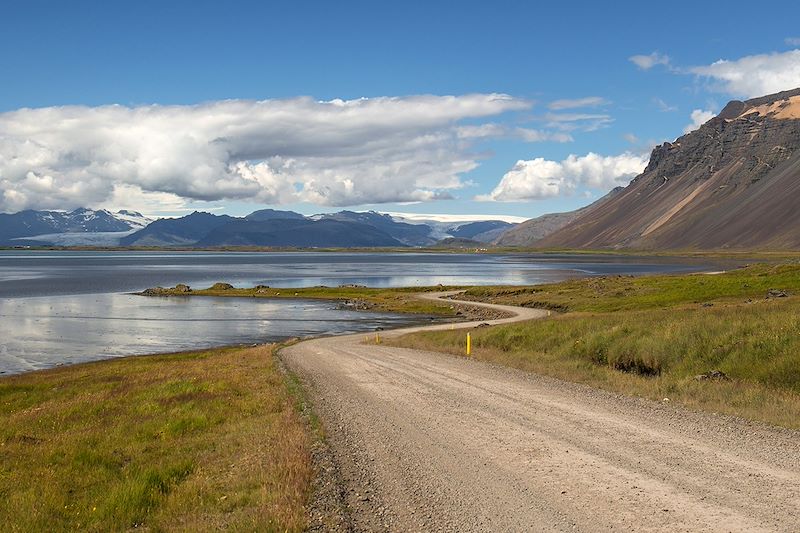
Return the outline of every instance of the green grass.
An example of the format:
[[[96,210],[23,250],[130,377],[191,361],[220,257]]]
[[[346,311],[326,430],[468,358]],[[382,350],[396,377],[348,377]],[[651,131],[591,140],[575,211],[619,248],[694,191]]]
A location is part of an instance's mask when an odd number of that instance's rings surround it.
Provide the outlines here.
[[[273,288],[269,288],[258,290],[254,288],[237,288],[225,290],[217,290],[210,288],[193,289],[189,294],[171,289],[164,289],[163,296],[176,297],[188,297],[211,296],[217,297],[292,298],[318,299],[342,301],[360,301],[366,304],[369,309],[389,312],[418,314],[430,316],[449,317],[455,316],[457,311],[446,302],[440,303],[433,301],[419,299],[415,295],[421,292],[432,292],[459,289],[459,287],[436,286],[434,287],[384,288],[348,287]]]
[[[756,266],[726,274],[587,279],[525,289],[483,288],[470,289],[471,298],[507,303],[538,306],[571,311],[549,319],[472,330],[473,357],[487,361],[627,394],[660,400],[666,398],[694,408],[726,413],[800,429],[800,297],[790,295],[800,290],[800,268],[796,265]],[[438,331],[406,335],[394,342],[403,346],[464,354],[464,331]],[[696,380],[696,376],[714,370],[721,370],[730,380]],[[769,288],[788,290],[789,298],[765,299]]]
[[[465,298],[528,307],[538,307],[561,311],[580,311],[603,312],[662,308],[724,300],[764,299],[769,289],[781,289],[800,294],[800,264],[767,265],[761,264],[714,275],[702,274],[643,276],[609,276],[580,279],[547,285],[514,287],[474,287],[467,290]]]
[[[301,531],[305,525],[305,506],[313,473],[310,454],[311,437],[296,407],[297,395],[288,387],[273,358],[272,346],[125,358],[3,378],[0,382],[0,518],[4,531],[121,531],[139,527],[155,531],[207,531],[219,529],[274,531]]]

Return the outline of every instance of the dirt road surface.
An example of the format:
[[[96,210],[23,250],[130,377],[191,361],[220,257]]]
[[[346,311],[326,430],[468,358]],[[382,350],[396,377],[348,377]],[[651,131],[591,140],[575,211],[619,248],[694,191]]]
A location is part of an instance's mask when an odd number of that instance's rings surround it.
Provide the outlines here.
[[[692,412],[666,403],[624,397],[586,387],[453,356],[365,343],[364,334],[306,341],[282,350],[284,363],[301,377],[326,431],[328,451],[312,525],[317,530],[396,531],[800,531],[800,433],[713,414]],[[519,315],[494,323],[543,317],[544,311],[495,306]],[[385,337],[425,327],[380,333]]]

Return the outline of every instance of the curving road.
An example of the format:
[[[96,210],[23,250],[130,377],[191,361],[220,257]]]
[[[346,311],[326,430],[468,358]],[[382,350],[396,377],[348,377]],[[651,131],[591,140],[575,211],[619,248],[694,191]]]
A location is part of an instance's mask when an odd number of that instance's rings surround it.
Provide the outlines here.
[[[325,428],[331,457],[323,474],[336,482],[319,490],[329,499],[337,497],[346,513],[339,517],[317,510],[312,518],[314,528],[367,531],[800,531],[800,433],[713,414],[693,412],[670,405],[616,395],[582,386],[453,356],[364,343],[364,334],[305,341],[281,351],[283,361],[302,378]],[[493,323],[542,318],[545,311],[484,304],[516,315]],[[415,330],[453,327],[442,325],[381,333],[385,337]],[[465,323],[455,326],[467,328],[477,323]]]

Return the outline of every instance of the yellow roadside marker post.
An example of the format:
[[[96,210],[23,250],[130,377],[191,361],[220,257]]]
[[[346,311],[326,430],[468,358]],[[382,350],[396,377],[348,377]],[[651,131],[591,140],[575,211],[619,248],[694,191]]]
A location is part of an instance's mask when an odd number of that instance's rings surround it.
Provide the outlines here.
[[[471,355],[471,336],[470,332],[467,332],[466,337],[466,355],[469,356]]]

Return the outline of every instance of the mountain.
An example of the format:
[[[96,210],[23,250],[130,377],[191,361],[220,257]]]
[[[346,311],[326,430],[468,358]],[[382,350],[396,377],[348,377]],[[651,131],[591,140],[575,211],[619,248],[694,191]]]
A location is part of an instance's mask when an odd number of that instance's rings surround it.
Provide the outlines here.
[[[427,237],[433,244],[455,236],[459,233],[464,238],[489,244],[505,231],[516,226],[518,222],[512,222],[479,217],[472,215],[431,215],[400,213],[391,213],[383,216],[389,216],[396,222],[402,222],[413,225],[423,225],[428,227],[430,232]],[[516,220],[520,217],[508,217],[512,220]]]
[[[487,243],[514,224],[496,220],[459,220],[456,216],[446,215],[447,220],[410,221],[398,216],[371,211],[367,212],[344,211],[307,217],[296,212],[267,209],[255,211],[243,218],[199,212],[182,217],[152,221],[135,212],[79,209],[72,212],[52,211],[25,211],[11,215],[0,215],[0,245],[114,246],[191,247],[244,246],[300,247],[388,247],[433,245],[445,238],[456,238]]]
[[[152,221],[139,213],[128,211],[120,211],[115,213],[105,210],[95,210],[80,208],[73,211],[43,211],[27,210],[12,214],[0,214],[0,245],[9,246],[30,244],[37,245],[57,244],[60,239],[71,239],[82,244],[82,239],[97,239],[101,236],[112,236],[111,240],[119,236],[146,226]]]
[[[488,243],[493,241],[505,232],[516,225],[504,221],[496,220],[471,222],[457,226],[447,231],[452,237],[460,239],[465,239],[481,243]]]
[[[538,246],[583,248],[706,249],[730,248],[741,249],[800,249],[800,89],[744,101],[732,101],[716,116],[696,130],[655,148],[645,171],[613,198],[598,206],[593,206],[567,225],[537,242]]]
[[[261,246],[284,247],[379,247],[404,246],[403,243],[384,232],[370,225],[348,221],[328,219],[311,220],[304,219],[276,219],[261,221],[236,219],[213,230],[197,242],[197,246],[205,247],[222,246]]]
[[[138,232],[121,239],[120,244],[124,246],[185,246],[208,247],[234,246],[309,247],[373,247],[404,246],[401,242],[382,231],[369,225],[345,220],[322,219],[314,220],[292,212],[263,210],[242,218],[196,212],[182,218],[157,220]]]
[[[237,219],[226,215],[217,215],[196,211],[191,214],[183,217],[172,219],[160,219],[153,222],[146,227],[120,240],[120,245],[125,246],[191,246],[215,229]]]
[[[534,246],[543,238],[557,231],[573,221],[592,208],[596,208],[623,190],[623,187],[616,187],[612,191],[588,206],[573,211],[547,214],[528,220],[506,230],[499,235],[493,243],[499,246]]]
[[[406,245],[413,246],[426,246],[434,243],[438,240],[432,237],[432,228],[426,224],[412,224],[396,220],[392,216],[372,211],[364,212],[343,211],[336,213],[316,215],[312,218],[319,220],[331,220],[356,223],[370,226],[385,233],[395,239]]]
[[[296,219],[294,220],[307,219],[304,215],[291,211],[283,211],[271,209],[262,209],[249,214],[244,218],[253,221],[259,221],[281,219]]]

